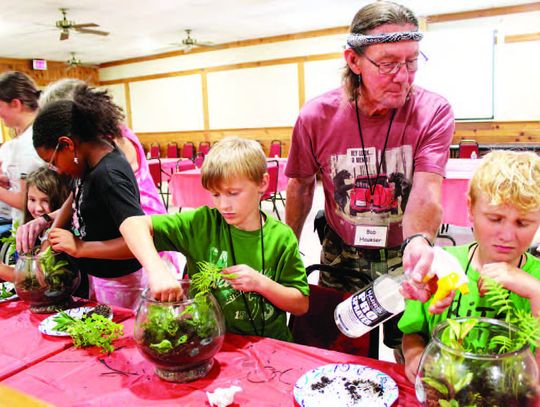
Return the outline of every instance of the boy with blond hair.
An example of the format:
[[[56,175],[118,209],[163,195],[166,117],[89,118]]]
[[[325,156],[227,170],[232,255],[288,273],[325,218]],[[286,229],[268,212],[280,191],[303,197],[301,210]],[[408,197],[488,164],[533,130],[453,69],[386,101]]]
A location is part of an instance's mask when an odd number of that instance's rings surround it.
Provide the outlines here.
[[[466,295],[452,293],[447,301],[452,303],[441,314],[433,314],[428,311],[432,300],[424,303],[407,299],[405,311],[398,326],[404,332],[403,345],[407,377],[414,382],[422,353],[435,326],[444,320],[465,316],[499,318],[498,310],[491,305],[484,296],[486,290],[483,284],[483,278],[491,278],[510,291],[510,298],[517,307],[538,316],[540,312],[540,260],[527,252],[540,223],[540,158],[534,153],[527,152],[495,151],[486,155],[470,181],[467,201],[470,221],[473,225],[473,231],[476,241],[470,244],[456,247],[444,247],[447,251],[457,258],[468,276],[470,293]]]
[[[286,311],[299,316],[307,311],[309,290],[306,274],[299,252],[297,239],[289,227],[260,210],[260,199],[268,187],[268,177],[266,159],[259,142],[230,136],[214,145],[205,159],[201,171],[203,187],[211,192],[215,208],[202,207],[192,211],[173,214],[128,218],[119,228],[128,246],[150,275],[165,275],[164,266],[157,255],[157,251],[170,250],[178,251],[186,255],[188,275],[192,276],[198,272],[197,262],[207,261],[224,267],[221,272],[224,279],[213,292],[223,311],[228,332],[250,335],[264,336],[291,341],[292,336],[286,325]]]

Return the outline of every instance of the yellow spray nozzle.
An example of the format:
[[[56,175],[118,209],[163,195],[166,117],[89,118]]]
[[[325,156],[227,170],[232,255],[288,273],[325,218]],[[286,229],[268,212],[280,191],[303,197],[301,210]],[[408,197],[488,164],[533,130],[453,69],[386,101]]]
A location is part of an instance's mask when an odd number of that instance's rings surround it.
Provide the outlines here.
[[[456,272],[452,272],[438,279],[438,287],[436,292],[433,298],[433,304],[444,298],[453,290],[459,289],[462,294],[468,294],[469,291],[467,283],[463,284],[460,283],[460,275]]]

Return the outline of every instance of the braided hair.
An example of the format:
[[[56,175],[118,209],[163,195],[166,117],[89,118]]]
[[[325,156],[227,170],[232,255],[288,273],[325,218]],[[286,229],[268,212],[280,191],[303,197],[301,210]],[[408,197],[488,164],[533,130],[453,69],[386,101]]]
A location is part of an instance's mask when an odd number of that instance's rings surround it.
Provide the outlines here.
[[[33,139],[34,147],[54,148],[59,136],[66,136],[84,143],[106,138],[120,137],[119,125],[123,118],[122,109],[112,102],[111,96],[106,92],[84,85],[76,89],[72,100],[61,100],[47,104],[35,119],[33,126]]]

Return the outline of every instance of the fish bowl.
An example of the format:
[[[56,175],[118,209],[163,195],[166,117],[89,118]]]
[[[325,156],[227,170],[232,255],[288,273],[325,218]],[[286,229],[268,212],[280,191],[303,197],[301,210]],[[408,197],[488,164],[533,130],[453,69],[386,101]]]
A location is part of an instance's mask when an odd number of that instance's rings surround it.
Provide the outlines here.
[[[141,295],[141,301],[137,311],[134,330],[134,337],[138,348],[142,355],[154,365],[157,376],[167,381],[176,382],[188,382],[207,376],[214,363],[214,356],[221,348],[224,342],[225,328],[224,318],[221,309],[211,293],[193,293],[190,280],[180,280],[183,291],[183,299],[176,302],[161,302],[154,299],[148,289],[144,290]]]
[[[73,267],[69,262],[66,255],[62,253],[56,253],[49,249],[37,254],[29,254],[19,255],[15,265],[14,282],[16,292],[20,299],[29,304],[31,312],[38,313],[52,313],[69,307],[72,303],[72,295],[78,287],[80,282],[80,274],[77,268]]]
[[[537,396],[538,370],[536,362],[528,343],[514,351],[505,351],[505,345],[516,338],[516,328],[502,321],[488,318],[473,318],[465,317],[454,319],[459,325],[444,321],[433,330],[431,342],[427,346],[421,358],[415,384],[416,397],[423,406],[493,406],[518,407],[533,405]]]

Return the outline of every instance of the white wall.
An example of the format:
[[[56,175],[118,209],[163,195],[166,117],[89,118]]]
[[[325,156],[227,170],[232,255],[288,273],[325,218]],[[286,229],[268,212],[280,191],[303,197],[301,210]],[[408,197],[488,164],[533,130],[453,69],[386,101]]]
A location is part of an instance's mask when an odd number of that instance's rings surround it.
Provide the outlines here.
[[[343,59],[309,60],[308,56],[342,52],[345,35],[331,35],[321,37],[182,55],[174,57],[128,64],[100,69],[100,80],[105,81],[138,78],[130,82],[132,118],[134,130],[141,132],[150,132],[182,130],[200,130],[204,128],[201,79],[199,74],[150,80],[141,80],[146,75],[206,68],[211,68],[207,75],[209,119],[210,129],[292,126],[299,110],[299,85],[296,62],[289,59],[297,57],[304,62],[305,101],[340,84]],[[490,90],[484,87],[477,91],[481,98],[484,91],[486,98],[478,102],[470,101],[471,89],[458,91],[451,95],[442,85],[440,92],[456,106],[474,108],[481,103],[493,106],[493,119],[498,121],[511,120],[540,120],[540,79],[537,73],[540,60],[540,41],[505,43],[499,40],[495,48],[493,79],[493,104],[488,99]],[[465,38],[457,49],[446,48],[446,69],[439,76],[440,84],[448,86],[451,78],[461,83],[468,79],[472,70],[470,59],[461,48],[472,47],[464,33],[474,29],[486,32],[497,29],[500,40],[506,35],[538,32],[540,13],[535,12],[497,17],[430,24],[428,28],[434,35],[450,36],[454,33],[461,33],[458,37]],[[275,60],[285,58],[280,64],[252,68],[226,67],[238,63]],[[120,105],[125,105],[124,85],[110,85],[115,99]],[[212,71],[212,67],[225,67],[224,70]]]

